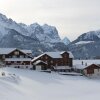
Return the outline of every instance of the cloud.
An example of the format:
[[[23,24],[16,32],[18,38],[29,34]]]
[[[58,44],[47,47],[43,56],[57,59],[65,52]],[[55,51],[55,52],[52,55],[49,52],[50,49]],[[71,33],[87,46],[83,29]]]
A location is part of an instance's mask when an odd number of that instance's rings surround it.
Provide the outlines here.
[[[9,17],[10,17],[18,22],[23,22],[27,24],[30,24],[34,22],[39,22],[40,24],[47,23],[56,26],[58,29],[61,37],[67,36],[68,37],[72,40],[73,40],[83,32],[85,32],[91,30],[95,30],[99,28],[100,24],[100,15],[99,11],[100,7],[100,0],[0,0],[0,12],[5,14]]]

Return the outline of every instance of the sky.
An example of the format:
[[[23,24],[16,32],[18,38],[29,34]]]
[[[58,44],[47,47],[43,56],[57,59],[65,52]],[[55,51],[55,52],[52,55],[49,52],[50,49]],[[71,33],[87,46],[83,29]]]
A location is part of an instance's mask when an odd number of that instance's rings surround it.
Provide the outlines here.
[[[9,18],[11,18],[19,23],[20,22],[27,24],[29,24],[28,25],[36,22],[42,25],[46,23],[48,24],[56,27],[58,31],[61,38],[68,37],[71,41],[75,40],[78,36],[85,32],[91,31],[94,30],[100,30],[100,0],[0,0],[0,13],[4,14],[5,15]]]

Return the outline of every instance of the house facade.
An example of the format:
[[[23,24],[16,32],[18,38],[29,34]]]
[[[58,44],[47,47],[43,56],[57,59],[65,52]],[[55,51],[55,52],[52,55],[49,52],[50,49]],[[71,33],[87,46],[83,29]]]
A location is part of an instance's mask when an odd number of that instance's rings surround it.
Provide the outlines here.
[[[88,65],[77,65],[74,67],[74,71],[79,72],[77,73],[82,73],[84,75],[88,77],[95,77],[100,76],[100,65],[96,64],[90,64]]]
[[[89,76],[92,77],[100,76],[100,66],[95,64],[92,64],[83,69],[83,74],[89,77]]]
[[[71,52],[68,52],[64,51],[62,52],[46,52],[38,56],[33,59],[32,60],[32,64],[35,65],[35,63],[39,60],[40,60],[46,63],[45,67],[47,68],[45,69],[49,69],[57,71],[62,71],[60,70],[65,71],[66,71],[71,69],[73,65],[73,56]],[[38,67],[37,65],[36,67]],[[41,69],[43,69],[42,67]]]
[[[6,67],[22,68],[27,68],[28,69],[32,68],[31,61],[32,57],[31,54],[32,54],[31,50],[22,50],[14,48],[0,48],[0,61],[1,65],[5,66]]]
[[[39,60],[35,62],[35,66],[32,68],[35,70],[41,70],[39,71],[43,70],[47,70],[47,66],[46,68],[47,65],[48,64],[43,61]]]

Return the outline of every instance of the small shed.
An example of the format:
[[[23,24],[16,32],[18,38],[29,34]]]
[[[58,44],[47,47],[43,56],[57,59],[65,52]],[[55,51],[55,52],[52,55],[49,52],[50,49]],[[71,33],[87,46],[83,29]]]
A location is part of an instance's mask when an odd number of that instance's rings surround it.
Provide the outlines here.
[[[92,64],[88,66],[83,69],[83,71],[84,75],[89,76],[99,76],[100,74],[100,66],[95,64]]]
[[[92,64],[88,65],[87,66],[85,65],[78,65],[74,66],[74,71],[81,73],[86,76],[100,76],[100,66],[96,64]]]
[[[35,62],[34,65],[36,70],[47,70],[47,63],[43,61],[39,60]]]

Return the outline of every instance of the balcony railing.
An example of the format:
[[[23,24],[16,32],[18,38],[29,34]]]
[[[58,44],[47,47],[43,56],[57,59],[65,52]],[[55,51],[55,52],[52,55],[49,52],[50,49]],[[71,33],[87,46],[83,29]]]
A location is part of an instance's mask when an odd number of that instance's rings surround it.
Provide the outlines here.
[[[31,58],[6,58],[5,61],[31,61]]]

